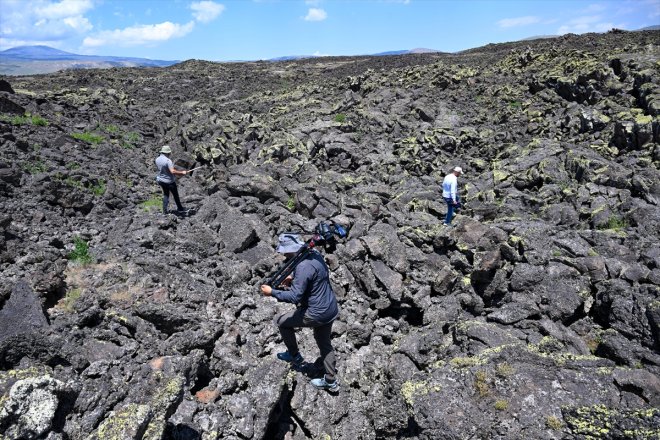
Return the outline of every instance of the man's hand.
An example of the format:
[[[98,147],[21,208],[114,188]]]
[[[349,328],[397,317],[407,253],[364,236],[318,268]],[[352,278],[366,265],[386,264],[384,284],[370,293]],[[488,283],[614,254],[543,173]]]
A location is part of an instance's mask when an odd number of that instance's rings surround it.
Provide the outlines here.
[[[291,274],[285,278],[279,286],[288,287],[291,285],[293,279],[293,275]]]
[[[271,296],[272,292],[272,290],[271,286],[265,285],[261,285],[260,289],[263,295],[266,296]]]

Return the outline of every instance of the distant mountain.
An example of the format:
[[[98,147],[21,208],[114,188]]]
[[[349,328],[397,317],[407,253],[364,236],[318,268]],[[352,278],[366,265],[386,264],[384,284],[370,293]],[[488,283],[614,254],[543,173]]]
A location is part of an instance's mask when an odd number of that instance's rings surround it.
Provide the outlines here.
[[[660,25],[652,25],[654,26],[650,26],[643,28],[639,29],[639,31],[645,31],[656,30],[660,30]]]
[[[434,49],[420,48],[414,48],[416,49],[406,50],[389,51],[373,54],[375,56],[400,55],[409,54],[432,53],[439,53],[440,51]]]
[[[536,36],[533,36],[522,39],[521,41],[529,41],[539,39],[543,39],[556,38],[560,36],[558,35],[540,35]]]
[[[367,56],[381,56],[402,55],[409,54],[432,53],[440,53],[440,51],[432,49],[420,48],[417,48],[409,50],[401,50],[389,51],[378,53],[364,55]],[[267,61],[277,62],[278,61],[289,61],[310,58],[314,58],[319,57],[316,55],[298,55],[294,56],[285,56],[272,58]]]
[[[111,56],[100,56],[82,55],[71,53],[45,46],[20,46],[0,51],[0,75],[24,75],[50,73],[66,69],[79,69],[125,67],[164,67],[178,63],[178,61],[172,61],[154,60],[142,58]]]

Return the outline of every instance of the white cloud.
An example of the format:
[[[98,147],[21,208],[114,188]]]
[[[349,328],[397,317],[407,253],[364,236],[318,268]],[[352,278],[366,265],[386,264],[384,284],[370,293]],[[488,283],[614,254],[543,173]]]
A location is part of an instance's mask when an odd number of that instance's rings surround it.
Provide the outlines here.
[[[534,16],[522,16],[524,17],[508,18],[497,21],[497,25],[501,28],[506,28],[523,26],[527,26],[533,24],[538,23],[542,20],[538,17]]]
[[[61,19],[73,16],[78,16],[85,13],[93,8],[93,2],[90,0],[63,0],[57,3],[44,2],[37,2],[37,6],[35,11],[38,16],[51,20]]]
[[[67,17],[62,20],[65,24],[78,31],[79,32],[87,32],[92,30],[93,26],[88,19],[82,16],[75,16],[73,17]]]
[[[45,43],[55,47],[57,41],[61,41],[90,31],[93,27],[91,22],[83,15],[94,7],[94,2],[90,0],[64,0],[55,2],[51,0],[0,0],[2,11],[0,15],[0,38],[30,44],[41,44]]]
[[[304,20],[309,21],[322,21],[326,19],[327,18],[327,14],[324,9],[314,8],[310,8],[308,11],[307,16],[304,17]]]
[[[212,21],[220,15],[224,11],[225,7],[224,5],[210,1],[207,0],[203,1],[194,2],[190,4],[190,9],[193,10],[193,16],[198,22],[207,23]]]
[[[624,24],[616,24],[611,22],[603,21],[601,16],[596,15],[594,16],[586,16],[578,17],[569,21],[569,22],[563,25],[558,29],[557,34],[562,35],[568,33],[574,33],[578,34],[592,32],[605,32],[613,28],[618,28],[622,29],[627,26]]]
[[[595,13],[603,11],[607,8],[605,5],[599,4],[590,4],[589,6],[581,11],[579,12],[588,14],[592,13]]]
[[[313,53],[313,56],[316,57],[325,57],[330,56],[329,54],[325,54],[320,52],[321,51],[317,51]]]
[[[94,47],[110,45],[127,46],[149,45],[184,36],[193,30],[195,25],[194,20],[182,25],[175,23],[167,22],[151,25],[139,25],[122,29],[100,32],[83,40],[83,46],[88,47]]]

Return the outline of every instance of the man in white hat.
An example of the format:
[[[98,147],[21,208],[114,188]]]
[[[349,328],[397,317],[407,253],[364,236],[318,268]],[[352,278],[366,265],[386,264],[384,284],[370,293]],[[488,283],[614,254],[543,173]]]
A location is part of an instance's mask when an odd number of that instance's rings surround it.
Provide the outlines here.
[[[459,208],[460,206],[457,188],[458,188],[457,177],[463,174],[462,168],[457,166],[453,169],[452,173],[450,173],[444,178],[442,186],[443,192],[443,197],[447,204],[448,208],[445,220],[443,223],[444,226],[450,226],[455,210]]]
[[[167,144],[160,149],[160,156],[156,158],[155,163],[158,169],[158,174],[156,179],[163,192],[163,215],[168,213],[169,196],[170,192],[173,196],[177,207],[177,212],[184,213],[186,210],[181,204],[175,179],[175,175],[186,175],[187,171],[176,170],[172,161],[169,156],[173,150]]]

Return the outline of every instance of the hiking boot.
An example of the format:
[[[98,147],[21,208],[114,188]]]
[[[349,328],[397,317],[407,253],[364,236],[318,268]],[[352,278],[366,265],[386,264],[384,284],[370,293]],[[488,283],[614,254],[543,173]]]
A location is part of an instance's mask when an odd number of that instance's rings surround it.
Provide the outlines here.
[[[312,379],[310,383],[317,389],[326,390],[330,392],[339,392],[339,384],[337,380],[330,382],[326,381],[325,376],[321,378]]]
[[[294,367],[298,368],[302,366],[304,361],[304,360],[301,354],[297,352],[296,356],[293,356],[287,351],[280,353],[277,354],[277,358],[283,361],[291,363]]]

